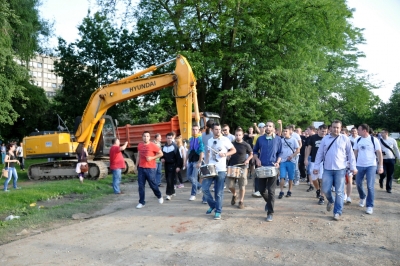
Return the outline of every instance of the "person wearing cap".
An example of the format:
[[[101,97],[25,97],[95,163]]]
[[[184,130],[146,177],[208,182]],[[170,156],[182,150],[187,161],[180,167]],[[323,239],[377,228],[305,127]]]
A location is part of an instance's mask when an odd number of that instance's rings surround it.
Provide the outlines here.
[[[254,135],[253,146],[255,145],[259,136],[264,135],[265,131],[265,123],[261,123],[263,122],[259,123],[257,127],[256,126],[256,131],[260,132],[259,133],[259,134]],[[258,197],[258,198],[262,197],[260,192],[259,189],[258,182],[259,180],[257,176],[255,176],[254,181],[254,191],[252,194],[253,197]],[[256,167],[257,169],[257,166]]]

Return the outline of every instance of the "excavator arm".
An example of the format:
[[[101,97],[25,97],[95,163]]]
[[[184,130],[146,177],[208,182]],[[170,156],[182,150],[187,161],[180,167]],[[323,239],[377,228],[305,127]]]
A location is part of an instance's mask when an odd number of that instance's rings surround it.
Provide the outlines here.
[[[77,142],[82,143],[87,147],[91,144],[90,150],[94,152],[97,146],[98,138],[104,124],[102,117],[107,111],[111,107],[118,103],[131,99],[168,87],[172,86],[176,103],[182,137],[187,139],[190,137],[192,124],[192,104],[194,109],[196,122],[198,123],[200,118],[199,116],[196,87],[196,80],[187,59],[180,54],[174,59],[157,66],[153,66],[111,84],[100,87],[93,93],[85,109],[80,123],[75,135]],[[176,60],[176,65],[174,73],[170,73],[152,76],[145,78],[139,78],[145,74],[154,71],[159,67]],[[91,142],[92,135],[97,123],[98,125],[95,141]]]

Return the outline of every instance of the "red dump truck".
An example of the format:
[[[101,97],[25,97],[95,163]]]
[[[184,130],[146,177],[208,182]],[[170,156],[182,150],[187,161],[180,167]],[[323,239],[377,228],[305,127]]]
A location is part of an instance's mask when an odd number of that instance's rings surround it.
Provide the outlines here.
[[[122,144],[126,141],[129,143],[124,155],[132,159],[136,162],[137,147],[138,143],[142,141],[142,135],[144,131],[149,131],[152,139],[153,140],[155,134],[160,133],[165,143],[165,135],[170,132],[174,131],[178,137],[180,135],[179,120],[178,116],[173,116],[170,121],[153,124],[131,125],[127,125],[117,128],[117,136]],[[220,116],[216,113],[210,112],[204,112],[200,114],[200,127],[202,130],[205,126],[208,120],[219,123]]]

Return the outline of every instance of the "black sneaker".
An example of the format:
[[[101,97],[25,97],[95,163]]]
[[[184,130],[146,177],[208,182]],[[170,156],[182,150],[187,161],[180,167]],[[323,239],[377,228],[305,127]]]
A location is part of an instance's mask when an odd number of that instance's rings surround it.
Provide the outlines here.
[[[314,187],[310,185],[309,189],[307,189],[307,192],[313,191],[314,189]]]
[[[283,195],[284,197],[284,192],[281,191],[279,194],[278,199],[282,199]]]
[[[291,197],[292,193],[289,191],[288,190],[286,197]]]
[[[320,205],[324,205],[324,197],[322,196],[320,196],[318,204]]]
[[[320,189],[319,189],[317,190],[316,191],[316,198],[320,198]]]

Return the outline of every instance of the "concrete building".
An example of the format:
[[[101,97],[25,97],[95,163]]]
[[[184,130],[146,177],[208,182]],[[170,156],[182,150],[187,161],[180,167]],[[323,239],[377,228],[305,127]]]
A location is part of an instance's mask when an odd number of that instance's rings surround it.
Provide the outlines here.
[[[54,97],[56,90],[61,88],[62,78],[55,75],[54,70],[54,62],[58,58],[44,55],[38,55],[31,59],[28,65],[29,67],[32,84],[34,84],[39,87],[43,88],[48,98]]]

